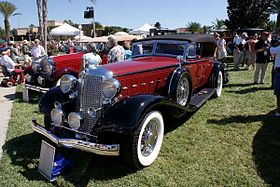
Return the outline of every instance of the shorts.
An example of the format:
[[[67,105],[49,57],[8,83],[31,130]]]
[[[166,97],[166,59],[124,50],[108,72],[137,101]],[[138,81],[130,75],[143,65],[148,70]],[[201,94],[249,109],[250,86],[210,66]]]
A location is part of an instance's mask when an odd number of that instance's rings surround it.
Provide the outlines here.
[[[280,69],[276,70],[274,70],[274,86],[273,84],[274,89],[274,93],[276,96],[280,96]]]

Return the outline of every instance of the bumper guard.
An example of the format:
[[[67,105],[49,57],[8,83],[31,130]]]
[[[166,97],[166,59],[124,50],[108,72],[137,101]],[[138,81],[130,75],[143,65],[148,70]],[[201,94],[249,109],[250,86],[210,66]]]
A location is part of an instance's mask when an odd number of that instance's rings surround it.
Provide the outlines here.
[[[45,88],[38,86],[31,85],[29,84],[25,84],[24,87],[25,89],[32,90],[39,92],[45,93],[46,92],[50,89],[49,88]]]
[[[113,156],[117,156],[119,155],[120,145],[118,144],[107,145],[105,144],[99,144],[80,140],[76,139],[70,139],[60,138],[56,136],[37,123],[36,120],[32,120],[32,129],[36,132],[44,136],[57,145],[60,146],[67,148],[75,148],[84,151],[97,154],[100,155]]]

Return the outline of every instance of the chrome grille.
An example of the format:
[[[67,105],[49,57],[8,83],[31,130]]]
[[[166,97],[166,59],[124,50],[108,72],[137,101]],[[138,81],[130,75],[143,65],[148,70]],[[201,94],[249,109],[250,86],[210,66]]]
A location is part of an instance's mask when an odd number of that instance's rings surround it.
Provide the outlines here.
[[[101,110],[99,110],[102,106],[102,100],[103,102],[102,93],[102,86],[103,78],[99,76],[88,74],[89,75],[85,75],[83,80],[80,84],[79,92],[80,99],[79,103],[81,112],[84,120],[83,124],[80,128],[79,130],[81,131],[90,133],[98,119],[101,117]],[[96,110],[97,110],[95,118],[90,117],[88,113],[88,108],[92,108]]]

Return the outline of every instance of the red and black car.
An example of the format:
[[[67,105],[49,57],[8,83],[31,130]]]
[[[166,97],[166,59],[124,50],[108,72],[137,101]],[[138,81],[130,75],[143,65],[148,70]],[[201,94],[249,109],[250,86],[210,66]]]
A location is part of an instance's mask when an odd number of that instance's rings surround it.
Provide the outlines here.
[[[51,141],[59,146],[67,148],[75,148],[97,154],[114,156],[122,155],[131,166],[138,169],[151,165],[158,156],[163,140],[165,126],[172,125],[165,122],[166,117],[180,118],[188,112],[195,111],[211,97],[219,97],[222,93],[223,83],[227,82],[227,76],[223,64],[214,59],[215,41],[210,35],[179,35],[159,36],[143,39],[134,43],[132,50],[132,60],[123,62],[103,65],[93,69],[87,68],[81,72],[78,79],[71,75],[62,75],[60,86],[51,89],[42,96],[39,103],[40,112],[44,114],[44,127],[40,125],[34,119],[32,129],[41,134]]]
[[[67,74],[74,75],[72,76],[78,77],[81,67],[83,53],[76,53],[74,54],[69,54],[60,56],[56,56],[52,57],[43,56],[35,61],[32,62],[32,66],[26,68],[24,72],[25,76],[25,84],[24,88],[27,90],[31,90],[44,93],[54,86],[59,85],[60,78],[64,75]]]

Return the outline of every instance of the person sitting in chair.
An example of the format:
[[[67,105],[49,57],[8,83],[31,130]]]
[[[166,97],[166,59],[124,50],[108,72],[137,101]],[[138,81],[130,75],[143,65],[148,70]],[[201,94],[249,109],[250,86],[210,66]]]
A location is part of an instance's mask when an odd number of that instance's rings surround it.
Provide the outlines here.
[[[11,56],[11,51],[10,49],[6,49],[6,50],[2,52],[1,63],[1,65],[5,66],[8,72],[13,73],[16,78],[17,78],[18,74],[20,76],[20,80],[17,82],[22,83],[24,82],[24,74],[22,69],[17,69],[15,68],[20,66],[20,64],[17,64],[11,59],[10,54]]]

